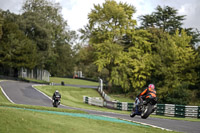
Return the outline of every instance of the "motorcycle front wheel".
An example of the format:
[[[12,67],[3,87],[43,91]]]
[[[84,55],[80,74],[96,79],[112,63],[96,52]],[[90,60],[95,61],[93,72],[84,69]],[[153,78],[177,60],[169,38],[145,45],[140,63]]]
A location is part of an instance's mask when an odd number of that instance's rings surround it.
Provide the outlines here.
[[[58,107],[58,101],[54,101],[53,106],[54,107]]]

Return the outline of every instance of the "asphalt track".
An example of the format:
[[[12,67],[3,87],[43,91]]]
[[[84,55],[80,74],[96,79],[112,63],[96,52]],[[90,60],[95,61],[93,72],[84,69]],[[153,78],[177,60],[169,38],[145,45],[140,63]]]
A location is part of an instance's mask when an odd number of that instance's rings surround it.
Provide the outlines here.
[[[2,81],[0,84],[5,94],[7,95],[11,102],[18,104],[36,105],[41,106],[45,106],[52,107],[51,99],[47,96],[39,91],[32,87],[34,85],[33,83],[29,83],[18,81]],[[81,110],[88,112],[90,114],[112,117],[123,119],[124,119],[135,122],[162,128],[181,132],[194,133],[200,133],[200,122],[195,122],[178,120],[162,119],[149,117],[148,119],[142,119],[138,116],[134,117],[135,118],[130,118],[129,115],[119,114],[110,112],[106,112],[90,110],[77,108],[66,106],[61,105],[60,108],[72,109]],[[85,87],[83,86],[78,86],[81,87]]]

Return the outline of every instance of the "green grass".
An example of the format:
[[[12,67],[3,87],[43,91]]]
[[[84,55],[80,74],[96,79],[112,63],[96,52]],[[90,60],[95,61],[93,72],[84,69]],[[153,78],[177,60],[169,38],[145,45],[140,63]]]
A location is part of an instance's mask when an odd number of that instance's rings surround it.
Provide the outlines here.
[[[115,99],[121,102],[126,102],[133,103],[135,100],[128,97],[124,94],[109,94],[109,96],[113,99]]]
[[[111,122],[100,120],[94,120],[86,118],[82,118],[69,116],[65,116],[53,114],[46,113],[36,112],[25,110],[21,110],[13,108],[1,107],[0,108],[0,119],[1,117],[0,126],[0,132],[5,133],[3,132],[16,133],[28,133],[26,132],[33,133],[54,133],[58,132],[63,133],[103,133],[129,133],[136,132],[153,133],[157,133],[161,132],[164,133],[169,132],[160,129],[148,127],[135,126],[133,125],[118,123]]]
[[[127,111],[123,111],[113,110],[101,107],[93,106],[83,103],[83,96],[94,97],[101,97],[97,90],[92,89],[88,88],[71,87],[69,86],[35,86],[35,87],[49,96],[52,97],[52,96],[55,91],[55,90],[59,90],[59,93],[60,91],[62,97],[61,100],[61,104],[74,107],[89,109],[95,110],[106,111],[120,113],[126,114],[128,113]]]
[[[66,78],[51,77],[50,78],[50,82],[59,83],[63,82],[62,81],[66,84],[82,85],[86,85],[97,86],[100,84],[97,82],[90,81],[78,79]]]
[[[62,112],[77,113],[88,113],[83,111],[77,110],[66,109],[60,108],[55,108],[51,107],[39,106],[30,105],[16,104],[10,103],[0,102],[0,107],[14,107],[19,108],[34,109],[44,110],[51,111],[57,111]]]
[[[0,87],[0,102],[7,103],[9,103],[9,100],[6,98],[1,90],[1,85]]]

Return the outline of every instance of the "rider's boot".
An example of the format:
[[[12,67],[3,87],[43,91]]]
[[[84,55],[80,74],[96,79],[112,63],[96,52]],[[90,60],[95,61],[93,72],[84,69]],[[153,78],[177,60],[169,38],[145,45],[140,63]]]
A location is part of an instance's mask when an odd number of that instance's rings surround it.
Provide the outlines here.
[[[136,107],[133,107],[133,109],[130,115],[131,118],[132,116],[132,118],[136,115],[135,112]]]
[[[132,119],[135,115],[135,113],[133,111],[130,115],[131,118],[132,116]]]

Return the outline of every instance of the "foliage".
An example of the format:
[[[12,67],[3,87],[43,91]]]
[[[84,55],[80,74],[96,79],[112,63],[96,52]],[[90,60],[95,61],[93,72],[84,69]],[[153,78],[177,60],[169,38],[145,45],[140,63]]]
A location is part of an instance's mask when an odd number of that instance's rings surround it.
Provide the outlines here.
[[[95,59],[94,48],[89,45],[85,46],[81,46],[80,44],[78,45],[76,45],[76,49],[77,53],[75,55],[75,62],[76,64],[75,71],[82,71],[85,77],[92,79],[96,79],[101,75],[98,71],[97,73],[97,67],[93,62]]]
[[[74,31],[70,31],[67,25],[67,22],[62,18],[60,5],[57,3],[50,2],[46,0],[27,0],[24,4],[22,10],[23,8],[22,20],[23,18],[22,29],[26,34],[29,38],[35,41],[37,45],[38,55],[39,53],[40,58],[38,58],[38,67],[41,67],[45,69],[49,70],[52,75],[58,75],[62,76],[67,75],[72,75],[74,65],[72,57],[73,53],[70,44],[73,44],[71,40],[75,38],[76,38],[76,33]]]
[[[2,30],[3,20],[2,11],[0,9],[0,40],[3,33]]]
[[[176,15],[178,14],[177,10],[171,7],[167,6],[166,6],[162,8],[161,6],[157,6],[156,9],[157,10],[150,15],[146,15],[140,16],[140,20],[142,20],[142,22],[141,24],[143,28],[147,28],[152,27],[159,28],[166,32],[173,33],[175,33],[176,29],[180,29],[183,23],[182,22],[185,18],[185,16],[184,15],[180,16]]]
[[[191,38],[191,37],[187,35],[185,31],[182,31],[180,36],[178,31],[176,31],[176,34],[172,36],[166,33],[160,32],[157,33],[160,37],[154,42],[155,52],[153,57],[153,61],[155,65],[154,72],[152,76],[152,78],[157,80],[157,87],[161,89],[158,90],[158,96],[160,93],[160,97],[161,101],[168,98],[168,94],[170,94],[175,91],[175,93],[177,88],[181,88],[188,89],[188,85],[193,85],[197,83],[197,75],[195,71],[196,65],[197,67],[197,63],[196,61],[197,55],[189,43]],[[174,99],[178,99],[178,97],[174,97]]]
[[[1,65],[4,68],[8,67],[20,69],[19,68],[23,67],[31,69],[36,67],[41,69],[45,69],[49,71],[53,75],[59,75],[61,76],[72,75],[75,63],[73,59],[74,53],[71,46],[75,41],[73,40],[77,39],[77,35],[75,31],[71,31],[68,26],[66,21],[63,18],[61,14],[61,9],[59,4],[51,2],[47,0],[26,0],[22,8],[22,14],[18,15],[12,14],[8,12],[4,12],[4,20],[3,31],[4,33],[1,41],[2,45],[1,53],[2,58],[0,59]],[[1,21],[0,24],[1,27]]]
[[[113,84],[118,85],[124,88],[125,91],[129,90],[132,87],[136,88],[141,86],[145,83],[138,83],[146,78],[142,78],[142,75],[136,73],[140,68],[145,70],[145,67],[142,68],[142,65],[138,65],[139,68],[137,68],[131,64],[127,63],[130,62],[136,57],[132,57],[131,53],[136,52],[140,50],[146,53],[150,48],[148,45],[147,41],[141,38],[148,32],[142,31],[135,31],[134,27],[136,26],[136,21],[132,19],[132,15],[136,12],[134,7],[125,3],[119,3],[119,4],[112,0],[107,0],[102,6],[98,5],[94,5],[94,8],[88,16],[89,20],[89,24],[86,27],[85,33],[89,33],[91,34],[86,34],[89,39],[89,43],[94,49],[97,59],[93,62],[97,65],[100,72],[104,69],[108,70],[108,84],[111,88]],[[126,43],[127,42],[126,38],[130,39],[128,47]],[[132,50],[128,50],[133,45],[135,48],[135,51],[133,47]],[[133,81],[133,75],[131,74],[135,73],[135,77]],[[140,72],[144,74],[145,72],[140,71]],[[143,46],[144,50],[141,50]],[[137,60],[139,59],[134,59]]]
[[[141,22],[141,26],[140,28],[148,29],[149,28],[158,28],[163,30],[163,32],[167,32],[171,34],[173,34],[175,33],[177,29],[181,32],[182,29],[184,29],[182,26],[183,26],[183,22],[181,21],[185,20],[185,15],[178,15],[178,11],[175,9],[171,7],[167,6],[162,7],[158,5],[156,8],[156,11],[152,13],[149,15],[143,15],[139,17]],[[200,36],[199,31],[192,28],[185,28],[185,32],[186,31],[189,36],[192,36],[190,43],[191,44],[194,46],[200,42]]]
[[[4,21],[3,28],[3,33],[4,33],[0,42],[1,42],[0,49],[0,64],[4,66],[4,67],[8,67],[12,68],[19,69],[22,67],[25,67],[31,69],[35,67],[36,65],[36,60],[37,56],[35,43],[31,40],[27,38],[25,34],[20,30],[18,24],[15,23],[16,19],[17,21],[17,16],[7,11],[8,12],[3,12]]]
[[[199,46],[200,42],[200,31],[198,29],[190,28],[186,28],[185,31],[186,31],[188,36],[192,36],[192,38],[190,42],[191,45],[195,48]]]

